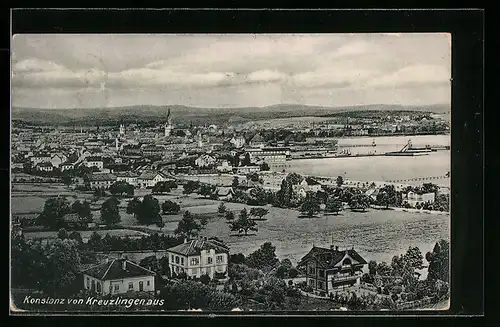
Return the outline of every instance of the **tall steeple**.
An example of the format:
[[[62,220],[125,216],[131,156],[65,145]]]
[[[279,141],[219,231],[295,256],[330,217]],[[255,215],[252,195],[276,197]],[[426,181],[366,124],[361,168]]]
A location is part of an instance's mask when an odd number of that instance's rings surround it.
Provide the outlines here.
[[[172,130],[172,126],[171,117],[170,108],[168,108],[167,116],[167,120],[164,127],[164,135],[166,136],[170,136]]]

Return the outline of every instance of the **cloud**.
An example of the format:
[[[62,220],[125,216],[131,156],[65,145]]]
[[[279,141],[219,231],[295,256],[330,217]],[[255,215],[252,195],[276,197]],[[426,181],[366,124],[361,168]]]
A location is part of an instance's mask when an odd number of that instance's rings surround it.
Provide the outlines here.
[[[445,84],[449,82],[451,77],[449,69],[447,69],[441,66],[420,64],[406,67],[389,74],[370,80],[367,84],[367,86],[389,86],[393,87],[413,85],[428,85]]]
[[[13,72],[18,73],[40,72],[47,71],[61,71],[65,69],[64,67],[52,61],[41,60],[36,58],[31,58],[16,62],[14,60],[12,67]]]
[[[283,73],[276,70],[261,70],[250,73],[247,78],[251,82],[259,82],[263,83],[268,82],[282,82],[286,81],[289,77],[288,75]]]

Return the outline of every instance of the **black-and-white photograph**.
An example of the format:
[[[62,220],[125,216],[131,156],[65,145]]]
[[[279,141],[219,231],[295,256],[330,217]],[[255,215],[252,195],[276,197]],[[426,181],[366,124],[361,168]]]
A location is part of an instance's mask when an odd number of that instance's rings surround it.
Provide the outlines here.
[[[11,94],[11,312],[63,311],[92,312],[243,312],[447,310],[450,298],[451,36],[445,33],[375,33],[366,34],[17,34],[12,37]]]

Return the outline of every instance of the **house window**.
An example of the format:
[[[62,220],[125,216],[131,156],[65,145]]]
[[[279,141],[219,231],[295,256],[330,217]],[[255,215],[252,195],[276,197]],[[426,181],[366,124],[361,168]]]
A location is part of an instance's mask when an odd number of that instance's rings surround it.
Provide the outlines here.
[[[314,287],[315,285],[315,280],[314,279],[310,279],[309,281],[309,285]]]
[[[90,288],[91,284],[90,283],[90,278],[88,277],[87,276],[86,281],[87,288]]]
[[[129,290],[133,289],[134,285],[133,287],[133,282],[129,282],[128,287]]]
[[[318,270],[319,277],[324,277],[324,270]]]
[[[115,292],[119,291],[119,285],[114,285],[114,290]]]
[[[181,258],[181,264],[184,265],[184,258]]]
[[[314,275],[315,275],[315,268],[313,267],[309,267],[309,274]]]
[[[199,264],[199,258],[192,258],[190,264],[191,266],[195,266]]]
[[[207,259],[207,264],[212,264],[213,262],[213,258],[209,257]]]
[[[322,281],[318,281],[318,288],[323,289],[324,289],[324,283]]]
[[[193,268],[192,271],[192,275],[194,276],[198,275],[198,268]]]
[[[99,283],[101,282],[97,283],[97,293],[101,293],[101,283]]]
[[[171,255],[171,260],[169,261],[174,262],[174,255]]]
[[[150,281],[148,279],[147,284],[147,286],[150,286]]]
[[[220,255],[216,257],[216,263],[219,264],[223,263],[224,259],[222,255]]]
[[[180,259],[177,255],[175,258],[175,262],[177,265],[178,263],[179,265]]]

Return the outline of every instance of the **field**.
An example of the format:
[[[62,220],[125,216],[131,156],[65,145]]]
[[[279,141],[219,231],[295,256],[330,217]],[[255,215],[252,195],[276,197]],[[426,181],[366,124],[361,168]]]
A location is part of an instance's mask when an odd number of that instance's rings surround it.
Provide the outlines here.
[[[132,230],[124,229],[116,229],[114,230],[97,230],[96,232],[102,236],[108,234],[111,236],[123,236],[136,237],[140,237],[144,235],[149,235],[142,232]],[[37,239],[44,238],[42,239],[50,238],[48,239],[57,238],[57,231],[45,231],[41,232],[29,232],[23,233],[27,239]],[[94,231],[80,231],[81,236],[84,241],[89,239],[91,235]]]
[[[256,250],[266,241],[271,241],[276,247],[276,253],[280,259],[289,258],[294,264],[314,246],[329,246],[332,242],[341,248],[354,247],[366,260],[391,261],[393,256],[405,252],[408,246],[418,246],[424,254],[432,249],[436,241],[442,238],[449,239],[450,216],[446,215],[429,213],[371,209],[366,212],[343,211],[340,215],[320,216],[313,218],[299,218],[299,212],[295,210],[267,207],[269,214],[264,218],[268,220],[258,222],[258,231],[240,236],[231,231],[225,219],[216,214],[220,201],[202,198],[196,195],[183,195],[180,188],[170,194],[154,196],[162,203],[167,199],[180,203],[181,213],[174,215],[163,215],[165,226],[162,231],[169,234],[173,233],[184,211],[188,210],[194,214],[209,214],[206,229],[202,232],[202,236],[216,236],[226,241],[233,253],[242,253],[246,255]],[[43,210],[44,196],[31,196],[25,197],[14,196],[12,200],[13,213],[30,211],[34,214]],[[121,226],[139,226],[132,215],[126,213],[127,199],[121,199],[120,212],[122,220]],[[226,203],[227,208],[237,213],[243,208],[252,208],[246,205],[235,203]],[[161,231],[157,226],[146,226],[150,231]],[[94,210],[94,220],[99,221],[99,210]],[[127,231],[129,236],[138,236],[137,232]],[[99,207],[103,200],[100,200],[92,206]],[[78,194],[77,198],[85,198],[87,194]],[[147,190],[141,190],[140,195],[147,194]],[[124,235],[125,231],[115,231],[120,235]]]

